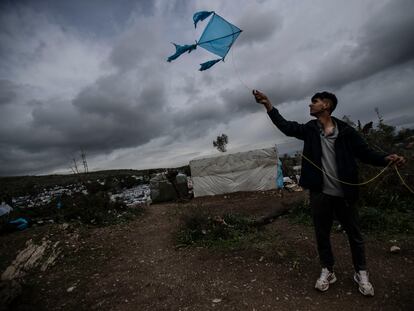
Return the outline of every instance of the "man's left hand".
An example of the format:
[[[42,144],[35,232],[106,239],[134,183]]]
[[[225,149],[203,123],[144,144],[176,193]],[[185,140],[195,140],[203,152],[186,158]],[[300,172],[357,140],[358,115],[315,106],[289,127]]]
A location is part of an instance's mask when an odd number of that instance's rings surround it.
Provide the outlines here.
[[[396,154],[392,154],[385,157],[385,160],[392,163],[393,164],[397,165],[397,167],[400,167],[406,163],[406,161],[404,157]]]

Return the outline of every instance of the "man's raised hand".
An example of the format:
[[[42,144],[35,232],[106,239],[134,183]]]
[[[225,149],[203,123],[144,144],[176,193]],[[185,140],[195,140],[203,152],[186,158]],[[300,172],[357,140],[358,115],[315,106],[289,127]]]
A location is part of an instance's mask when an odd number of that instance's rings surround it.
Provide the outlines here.
[[[265,106],[267,110],[268,111],[270,111],[272,109],[272,105],[270,101],[267,96],[263,93],[257,90],[253,90],[252,92],[255,98],[256,102]]]

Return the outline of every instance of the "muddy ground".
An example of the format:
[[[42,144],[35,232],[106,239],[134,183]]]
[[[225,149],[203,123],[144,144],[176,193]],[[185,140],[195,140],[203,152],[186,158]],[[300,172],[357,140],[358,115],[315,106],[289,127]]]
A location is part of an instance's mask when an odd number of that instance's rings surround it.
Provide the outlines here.
[[[337,259],[336,270],[338,281],[326,293],[319,293],[312,287],[320,272],[312,227],[293,223],[285,216],[265,226],[261,233],[265,240],[234,248],[177,247],[176,234],[180,227],[182,215],[195,208],[208,209],[212,214],[235,213],[251,217],[259,217],[290,206],[306,197],[306,192],[286,193],[283,198],[278,197],[276,192],[243,193],[196,199],[189,202],[152,205],[146,208],[144,214],[127,223],[100,228],[71,223],[68,227],[58,224],[50,224],[31,228],[25,231],[0,236],[0,268],[3,273],[30,239],[36,244],[49,240],[51,245],[59,241],[57,248],[61,251],[54,264],[43,271],[38,267],[26,270],[17,280],[18,288],[10,293],[9,301],[14,298],[7,308],[11,310],[277,310],[414,310],[414,239],[410,237],[397,237],[366,235],[368,260],[372,281],[376,292],[375,297],[369,298],[360,295],[352,278],[353,271],[346,236],[341,232],[334,232],[332,238],[334,251]],[[390,252],[391,245],[398,245],[402,250],[395,254]],[[3,281],[2,288],[4,294],[9,283]]]

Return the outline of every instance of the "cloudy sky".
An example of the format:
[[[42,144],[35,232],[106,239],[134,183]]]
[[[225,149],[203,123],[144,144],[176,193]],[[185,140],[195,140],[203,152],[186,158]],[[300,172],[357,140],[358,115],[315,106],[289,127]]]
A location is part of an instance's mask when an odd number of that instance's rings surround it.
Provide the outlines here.
[[[229,136],[229,150],[244,150],[277,145],[281,153],[300,149],[300,143],[274,129],[262,106],[255,103],[251,94],[253,88],[264,91],[287,119],[305,122],[309,120],[308,105],[311,96],[318,91],[327,90],[337,94],[339,103],[334,115],[364,122],[377,119],[374,109],[378,107],[386,122],[399,127],[414,127],[414,5],[412,0],[295,0],[291,1],[261,0],[194,1],[186,0],[119,0],[23,1],[1,0],[0,5],[0,175],[44,174],[54,172],[69,172],[71,158],[78,157],[80,148],[85,149],[90,169],[173,167],[186,164],[191,159],[218,152],[212,145],[212,141],[223,132]],[[171,43],[192,44],[200,37],[206,20],[193,29],[192,14],[201,10],[213,10],[244,30],[224,61],[206,72],[198,72],[199,63],[218,57],[200,48],[169,64],[165,59],[176,51]]]

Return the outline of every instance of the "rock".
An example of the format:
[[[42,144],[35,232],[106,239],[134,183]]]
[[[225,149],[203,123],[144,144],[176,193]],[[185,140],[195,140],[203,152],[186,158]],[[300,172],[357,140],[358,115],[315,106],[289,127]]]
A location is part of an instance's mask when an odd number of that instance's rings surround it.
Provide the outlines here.
[[[280,258],[281,256],[281,258],[285,257],[286,254],[285,251],[281,250],[283,251],[276,250],[278,251],[276,251]]]
[[[54,265],[56,260],[60,254],[62,250],[59,248],[56,247],[61,243],[58,241],[52,246],[52,250],[50,254],[46,260],[43,263],[41,267],[41,271],[43,271],[43,272],[47,270],[47,268]]]
[[[72,292],[75,288],[75,286],[72,286],[68,288],[67,291],[68,292]]]
[[[393,253],[399,253],[401,249],[399,249],[401,248],[395,245],[393,245],[392,247],[391,245],[390,252]]]
[[[32,238],[26,242],[26,248],[19,252],[15,259],[9,267],[5,270],[1,276],[1,280],[11,280],[22,277],[34,269],[40,266],[42,271],[46,271],[48,267],[53,265],[60,254],[61,250],[58,246],[61,242],[56,242],[52,245],[50,240],[43,239],[41,244],[39,245],[34,244]]]
[[[30,270],[34,267],[38,265],[41,258],[42,258],[45,251],[50,241],[43,241],[41,245],[35,245],[31,239],[26,242],[26,248],[19,253],[16,258],[12,263],[3,273],[1,277],[2,280],[10,280],[21,277],[26,274],[26,272]]]

